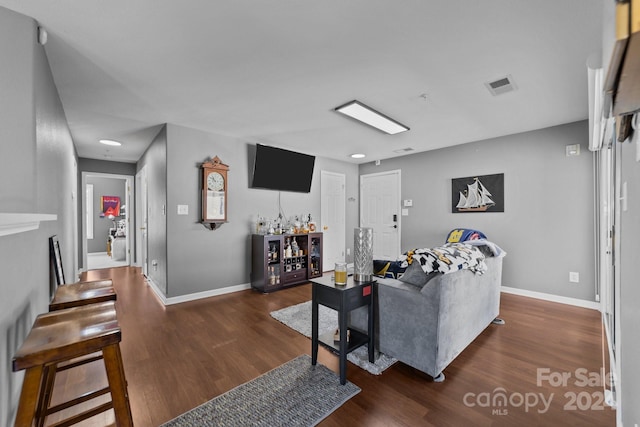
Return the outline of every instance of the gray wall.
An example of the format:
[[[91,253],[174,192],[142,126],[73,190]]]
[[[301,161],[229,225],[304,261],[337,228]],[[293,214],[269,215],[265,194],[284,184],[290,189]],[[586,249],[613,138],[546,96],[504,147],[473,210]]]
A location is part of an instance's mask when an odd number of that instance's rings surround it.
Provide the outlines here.
[[[167,128],[167,237],[168,285],[167,296],[171,297],[250,283],[250,235],[254,230],[254,222],[258,214],[275,218],[278,213],[278,191],[249,188],[250,167],[252,163],[249,146],[246,142],[214,134],[169,124]],[[201,173],[200,164],[216,155],[229,167],[228,212],[229,222],[214,231],[206,229],[201,223]],[[316,158],[311,193],[280,192],[282,209],[288,217],[309,212],[315,220],[320,220],[320,171],[324,170],[346,174],[347,196],[357,195],[358,184],[357,165],[320,158]],[[357,203],[349,203],[347,207],[347,217],[346,230],[352,230],[357,224]],[[189,205],[189,215],[177,216],[177,204]]]
[[[90,172],[120,175],[136,176],[136,163],[129,163],[83,158],[78,158],[78,167],[80,172]],[[81,186],[81,175],[78,182]]]
[[[516,288],[593,301],[595,297],[593,258],[593,188],[592,155],[587,149],[588,129],[586,121],[513,135],[382,161],[379,167],[369,163],[360,166],[360,174],[366,174],[401,168],[402,199],[413,199],[413,207],[409,207],[409,216],[401,217],[403,251],[442,244],[448,232],[453,228],[462,227],[478,229],[486,233],[490,239],[505,249],[508,254],[504,261],[503,285]],[[451,213],[451,178],[504,173],[505,185],[505,213]],[[565,157],[565,145],[581,144],[581,155],[577,157]],[[570,271],[580,272],[580,283],[569,283],[568,278]]]
[[[640,288],[638,284],[638,272],[637,267],[640,263],[640,241],[637,236],[640,236],[640,164],[635,160],[640,138],[640,132],[636,131],[633,136],[633,141],[619,144],[617,148],[622,150],[621,182],[627,182],[628,200],[628,211],[621,212],[617,235],[620,240],[620,290],[620,322],[619,329],[621,338],[618,344],[618,354],[622,380],[621,393],[621,404],[617,414],[624,426],[640,425],[640,366],[637,359],[640,354],[640,336],[637,331],[640,326],[640,311],[638,307],[640,299]],[[604,1],[603,35],[603,67],[606,74],[615,40],[615,2]]]
[[[93,205],[93,225],[94,239],[87,239],[87,253],[106,252],[109,230],[113,226],[113,222],[106,217],[101,217],[101,196],[116,196],[120,198],[121,202],[121,208],[125,203],[125,190],[126,180],[124,179],[97,177],[86,177],[86,184],[93,184],[93,199],[91,202]],[[124,219],[124,215],[114,218],[116,222],[121,219]]]
[[[0,52],[2,63],[0,70],[0,119],[3,123],[0,127],[0,160],[3,166],[0,170],[0,194],[3,212],[34,212],[36,202],[36,182],[33,171],[29,166],[33,166],[36,154],[35,135],[35,111],[33,102],[34,92],[33,79],[34,55],[34,25],[31,20],[1,8],[0,27],[2,34],[0,38]]]
[[[33,20],[0,7],[0,106],[0,213],[39,213],[56,214],[59,220],[42,222],[39,229],[23,233],[0,237],[0,255],[2,270],[0,285],[0,425],[12,425],[24,372],[15,373],[11,372],[11,358],[29,330],[37,314],[47,311],[52,279],[49,260],[48,237],[57,234],[61,243],[64,266],[67,279],[73,279],[73,253],[75,233],[75,200],[77,196],[75,181],[77,172],[76,155],[62,108],[43,47],[36,43],[36,25]]]
[[[620,226],[618,236],[620,240],[620,261],[621,265],[620,278],[620,323],[619,362],[621,367],[622,387],[622,421],[625,426],[640,425],[640,408],[637,404],[640,400],[640,366],[638,362],[640,353],[640,335],[637,330],[640,326],[640,290],[638,268],[640,264],[640,205],[640,164],[636,160],[636,150],[640,150],[640,131],[635,131],[633,143],[627,142],[619,146],[622,150],[621,183],[626,182],[628,206],[626,211],[621,210]]]
[[[148,192],[147,196],[148,204],[147,244],[148,276],[167,296],[167,221],[166,210],[168,186],[167,179],[167,135],[166,126],[164,126],[143,155],[137,165],[137,171],[145,167],[148,184]],[[157,262],[156,266],[152,266],[152,261]],[[136,213],[136,216],[141,218],[140,213]]]

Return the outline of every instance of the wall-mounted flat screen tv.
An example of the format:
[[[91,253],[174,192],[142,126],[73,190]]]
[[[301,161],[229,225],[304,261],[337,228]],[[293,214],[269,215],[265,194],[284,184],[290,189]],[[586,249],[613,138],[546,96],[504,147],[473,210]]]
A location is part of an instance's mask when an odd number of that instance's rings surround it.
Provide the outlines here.
[[[315,161],[315,156],[300,153],[283,149],[260,144],[256,144],[253,174],[251,187],[283,191],[300,192],[309,193],[312,180]]]

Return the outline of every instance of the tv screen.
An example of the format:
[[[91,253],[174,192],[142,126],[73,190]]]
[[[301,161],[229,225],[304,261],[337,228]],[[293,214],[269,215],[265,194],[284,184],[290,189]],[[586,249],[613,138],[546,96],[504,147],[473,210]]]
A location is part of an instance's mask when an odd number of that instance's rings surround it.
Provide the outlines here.
[[[259,188],[283,191],[302,192],[308,193],[310,190],[312,179],[315,160],[315,156],[295,152],[283,149],[257,144],[256,145],[255,158],[252,183],[252,188]]]

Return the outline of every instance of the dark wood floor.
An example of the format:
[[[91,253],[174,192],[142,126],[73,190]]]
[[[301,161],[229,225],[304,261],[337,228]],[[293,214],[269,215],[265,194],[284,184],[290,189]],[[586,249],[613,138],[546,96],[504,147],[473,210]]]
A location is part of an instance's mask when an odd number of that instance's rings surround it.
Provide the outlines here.
[[[507,294],[502,294],[501,315],[507,322],[504,326],[491,325],[445,369],[446,382],[436,383],[427,375],[398,362],[378,377],[348,363],[347,378],[363,390],[322,422],[320,426],[449,426],[546,425],[615,426],[615,412],[603,404],[600,372],[602,361],[600,316],[596,311]],[[311,299],[310,284],[269,294],[261,294],[251,290],[165,307],[156,298],[136,267],[122,267],[89,272],[83,278],[113,278],[118,294],[117,309],[123,335],[122,349],[134,421],[137,427],[156,426],[302,354],[310,354],[310,340],[271,318],[268,312]],[[55,400],[84,389],[84,382],[101,383],[106,379],[99,363],[86,369],[78,368],[58,377]],[[337,357],[321,347],[318,361],[338,373]],[[104,425],[114,422],[109,412],[84,425]],[[571,376],[562,384],[552,382],[563,374]]]

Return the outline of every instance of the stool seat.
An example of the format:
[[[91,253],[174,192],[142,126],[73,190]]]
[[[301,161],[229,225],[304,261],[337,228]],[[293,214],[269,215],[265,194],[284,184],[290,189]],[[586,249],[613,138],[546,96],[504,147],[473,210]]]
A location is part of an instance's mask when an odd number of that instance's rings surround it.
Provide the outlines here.
[[[59,362],[98,351],[107,345],[118,343],[121,339],[121,332],[117,321],[114,301],[78,307],[42,314],[37,317],[31,330],[21,346],[15,354],[13,360],[13,370],[17,371],[37,365],[41,365]]]
[[[31,426],[34,419],[38,419],[38,425],[43,425],[45,416],[88,400],[94,397],[110,392],[112,401],[77,415],[65,421],[64,426],[81,421],[97,413],[114,408],[117,426],[130,426],[132,422],[125,377],[119,345],[121,338],[121,332],[116,316],[115,301],[110,301],[59,310],[38,315],[29,333],[13,358],[13,371],[26,370],[16,418],[16,426]],[[56,366],[60,363],[96,352],[102,353],[109,384],[108,388],[93,392],[49,409],[56,370]]]
[[[117,296],[111,279],[81,282],[61,285],[57,287],[56,291],[52,300],[49,305],[49,311],[53,311],[67,308],[76,307],[81,305],[97,303],[116,300]]]

